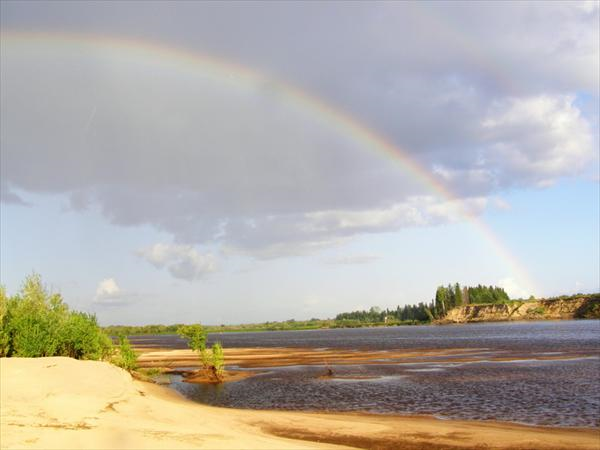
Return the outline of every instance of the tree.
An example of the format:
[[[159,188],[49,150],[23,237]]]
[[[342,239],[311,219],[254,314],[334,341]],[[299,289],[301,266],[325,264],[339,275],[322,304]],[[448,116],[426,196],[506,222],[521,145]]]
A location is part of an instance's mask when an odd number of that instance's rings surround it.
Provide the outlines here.
[[[472,304],[495,303],[500,303],[509,301],[510,299],[508,295],[503,288],[494,286],[488,286],[477,285],[477,286],[468,288],[468,302]]]
[[[220,343],[214,343],[211,354],[206,348],[207,334],[203,327],[199,324],[193,325],[183,325],[178,328],[178,333],[182,338],[187,339],[189,348],[199,353],[202,367],[206,371],[210,377],[219,382],[223,381],[224,367],[224,359],[222,347]]]
[[[447,289],[443,286],[439,286],[436,291],[435,302],[434,312],[434,316],[437,318],[443,317],[446,311],[447,293]]]
[[[463,300],[462,291],[459,283],[456,283],[455,286],[455,306],[462,306],[463,302]]]
[[[468,305],[470,303],[469,294],[469,290],[466,286],[462,288],[462,301],[464,305]]]
[[[183,325],[178,328],[177,332],[182,338],[187,339],[189,347],[194,351],[199,353],[201,362],[204,369],[208,369],[210,365],[210,359],[206,347],[207,334],[203,327],[199,324],[192,325]]]

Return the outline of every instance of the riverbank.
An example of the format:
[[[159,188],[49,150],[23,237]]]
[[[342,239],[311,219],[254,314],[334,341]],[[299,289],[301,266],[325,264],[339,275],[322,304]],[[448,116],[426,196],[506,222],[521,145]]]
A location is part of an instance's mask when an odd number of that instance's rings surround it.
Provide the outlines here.
[[[225,409],[201,405],[185,399],[167,388],[135,380],[126,372],[107,363],[92,361],[80,361],[61,357],[32,359],[18,358],[0,359],[1,389],[0,418],[1,448],[83,448],[106,449],[140,448],[283,449],[347,448],[412,449],[503,448],[536,449],[598,449],[600,444],[600,429],[566,429],[533,427],[491,422],[443,421],[425,417],[380,416],[361,414],[333,414]]]
[[[370,328],[475,322],[530,321],[586,319],[600,319],[600,293],[593,294],[581,294],[543,299],[521,300],[512,300],[500,303],[472,304],[458,306],[448,311],[444,317],[428,320],[400,320],[394,316],[394,311],[381,312],[378,320],[340,319],[328,319],[292,320],[254,324],[222,325],[205,325],[203,329],[212,334],[276,331],[297,331],[354,328]],[[158,325],[130,326],[116,325],[104,327],[104,331],[111,336],[176,335],[179,325]]]
[[[555,320],[590,319],[600,319],[600,294],[593,294],[563,298],[545,299],[521,301],[517,300],[504,303],[492,304],[479,304],[465,305],[452,309],[442,318],[436,322],[440,324],[486,322]]]

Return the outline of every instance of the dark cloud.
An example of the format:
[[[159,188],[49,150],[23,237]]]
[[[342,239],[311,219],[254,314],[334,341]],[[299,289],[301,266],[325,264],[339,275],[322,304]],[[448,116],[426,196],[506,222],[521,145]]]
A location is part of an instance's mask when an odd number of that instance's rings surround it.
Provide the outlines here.
[[[67,194],[75,210],[97,205],[111,222],[123,225],[150,224],[173,235],[178,246],[218,242],[229,251],[242,251],[265,257],[301,253],[341,242],[357,234],[391,231],[408,226],[427,226],[455,219],[463,207],[479,213],[491,197],[513,186],[542,186],[582,172],[593,162],[598,130],[589,123],[598,115],[598,3],[566,4],[368,3],[147,3],[3,2],[1,28],[13,30],[53,30],[113,34],[156,41],[212,54],[264,72],[260,80],[240,80],[221,71],[191,71],[174,61],[166,65],[154,56],[83,45],[76,48],[51,44],[21,47],[6,39],[2,39],[1,168],[3,201],[19,201],[14,191]],[[397,163],[378,154],[369,143],[355,139],[351,128],[341,126],[315,109],[302,108],[276,80],[286,80],[348,114],[394,143],[458,196],[455,203],[436,197]],[[185,262],[170,264],[174,277],[195,278],[200,272]],[[587,102],[584,116],[580,107],[582,95],[595,101]]]

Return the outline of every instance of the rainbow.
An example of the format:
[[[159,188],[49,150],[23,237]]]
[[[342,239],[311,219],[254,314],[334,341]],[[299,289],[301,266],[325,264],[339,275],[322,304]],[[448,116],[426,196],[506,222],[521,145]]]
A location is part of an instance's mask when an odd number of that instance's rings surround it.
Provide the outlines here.
[[[143,40],[105,35],[56,32],[26,32],[9,30],[1,32],[1,45],[28,46],[67,46],[75,50],[84,51],[90,47],[129,57],[147,57],[169,66],[178,66],[182,70],[197,70],[222,82],[234,85],[260,86],[267,85],[275,89],[282,101],[307,112],[321,121],[328,127],[351,139],[365,149],[384,156],[398,165],[429,191],[448,201],[456,201],[460,200],[442,182],[411,157],[408,152],[397,146],[350,115],[306,91],[288,83],[247,67],[214,56]],[[525,269],[487,224],[463,207],[460,214],[472,224],[490,245],[513,275],[532,293],[539,292]]]

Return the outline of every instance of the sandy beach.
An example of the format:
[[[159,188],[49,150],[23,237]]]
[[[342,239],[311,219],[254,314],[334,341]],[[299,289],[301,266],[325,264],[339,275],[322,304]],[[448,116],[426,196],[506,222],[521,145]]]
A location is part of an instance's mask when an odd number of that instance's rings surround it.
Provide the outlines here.
[[[236,410],[201,405],[185,399],[170,389],[133,379],[128,373],[107,363],[56,357],[31,359],[21,358],[0,359],[1,387],[1,447],[6,449],[21,448],[49,448],[130,449],[137,448],[272,449],[349,448],[392,449],[445,449],[468,448],[542,449],[600,449],[600,430],[545,428],[490,422],[444,421],[426,417],[379,416],[375,415]]]

